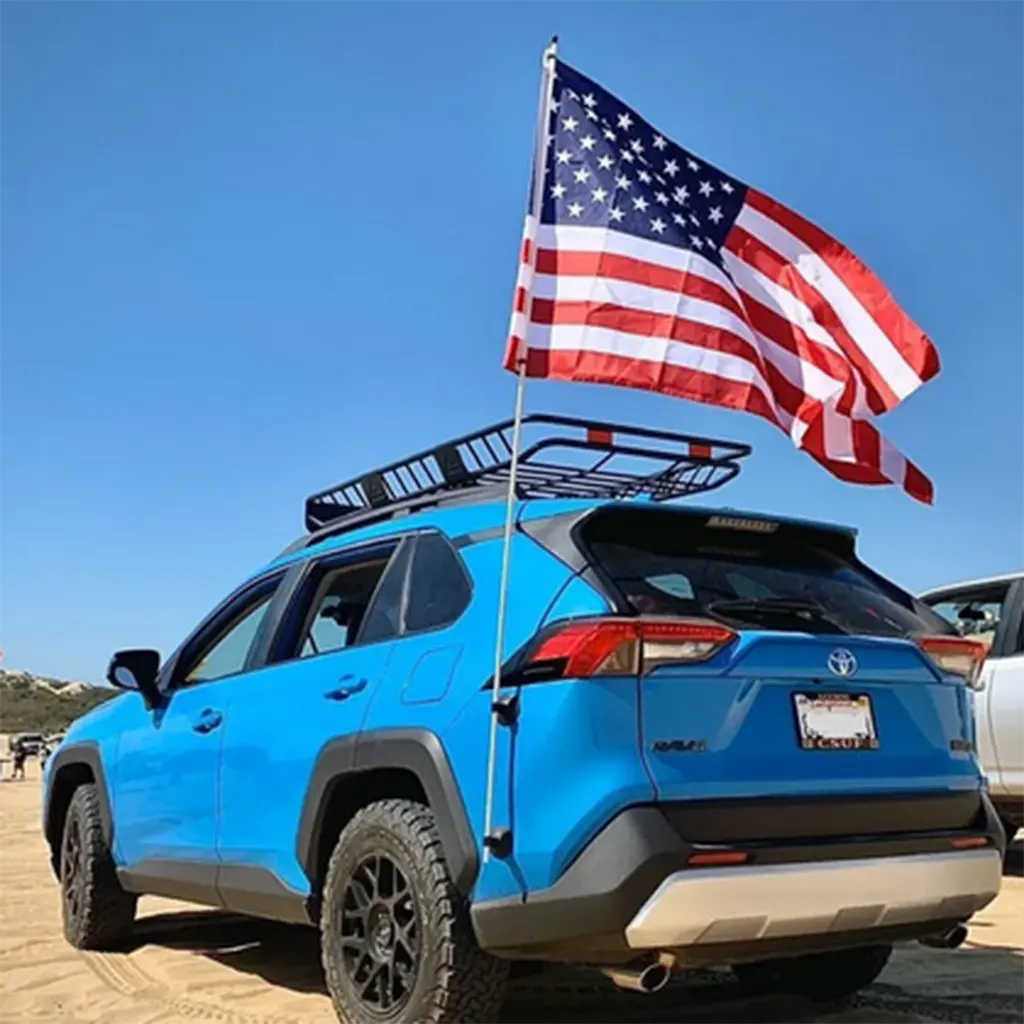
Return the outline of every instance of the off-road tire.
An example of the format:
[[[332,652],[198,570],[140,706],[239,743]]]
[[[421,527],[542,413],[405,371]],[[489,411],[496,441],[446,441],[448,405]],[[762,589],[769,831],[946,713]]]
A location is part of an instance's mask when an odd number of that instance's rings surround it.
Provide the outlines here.
[[[1007,847],[1009,847],[1020,828],[1019,818],[1015,816],[1013,818],[1000,812],[999,819],[1006,837]]]
[[[64,936],[73,947],[85,950],[109,950],[121,948],[132,932],[138,897],[125,892],[118,880],[113,860],[104,838],[98,791],[94,784],[82,784],[75,790],[66,813],[62,830],[59,862]]]
[[[323,967],[335,1011],[341,1021],[380,1024],[471,1022],[483,1024],[497,1019],[508,971],[507,963],[483,953],[477,945],[469,917],[467,901],[454,889],[430,808],[411,800],[389,799],[369,805],[356,813],[340,834],[331,857],[323,890],[320,926]],[[411,979],[403,1003],[383,1010],[367,1005],[353,977],[352,961],[373,965],[362,953],[354,952],[352,937],[342,943],[342,909],[353,906],[354,879],[366,877],[362,865],[377,863],[384,857],[403,873],[405,881],[405,914],[415,907],[418,954],[414,971],[404,970]],[[371,921],[369,910],[355,912],[360,921]],[[352,911],[347,911],[348,929],[352,930]]]
[[[814,1002],[827,1003],[844,1000],[872,983],[884,970],[893,949],[890,944],[811,954],[797,957],[734,965],[733,972],[745,987],[758,993],[784,993],[798,995]]]

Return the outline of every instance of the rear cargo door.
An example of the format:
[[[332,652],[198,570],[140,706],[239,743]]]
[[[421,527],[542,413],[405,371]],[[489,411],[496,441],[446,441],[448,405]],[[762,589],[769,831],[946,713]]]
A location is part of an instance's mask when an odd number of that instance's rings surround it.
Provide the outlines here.
[[[857,561],[852,533],[821,526],[679,510],[633,508],[604,510],[580,526],[576,540],[616,594],[623,613],[728,625],[735,637],[705,660],[672,662],[644,670],[640,682],[639,741],[660,800],[682,800],[977,787],[969,690],[925,655],[913,638],[922,634],[950,633],[948,623]]]
[[[911,642],[878,638],[815,636],[778,632],[745,632],[710,665],[662,666],[644,677],[641,683],[641,738],[647,763],[661,800],[751,797],[770,795],[927,790],[977,784],[971,752],[966,688],[943,680]]]

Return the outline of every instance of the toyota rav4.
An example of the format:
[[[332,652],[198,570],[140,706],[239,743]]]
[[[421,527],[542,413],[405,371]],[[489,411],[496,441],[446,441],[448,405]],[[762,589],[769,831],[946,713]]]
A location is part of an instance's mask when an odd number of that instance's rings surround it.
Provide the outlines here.
[[[985,649],[858,559],[854,531],[818,523],[664,502],[709,491],[736,476],[747,445],[557,417],[530,417],[510,506],[511,424],[500,424],[355,479],[306,500],[306,534],[227,597],[167,659],[150,650],[123,650],[112,659],[108,679],[128,692],[78,720],[46,767],[43,825],[63,895],[64,934],[79,949],[112,949],[129,938],[139,894],[155,894],[319,928],[327,987],[344,1021],[484,1021],[496,1018],[509,971],[530,960],[592,964],[622,987],[649,992],[688,966],[729,965],[747,985],[832,1001],[871,983],[897,941],[956,946],[966,921],[999,891],[1004,839],[976,759],[970,687],[976,685]],[[494,636],[502,607],[505,643],[496,658]]]

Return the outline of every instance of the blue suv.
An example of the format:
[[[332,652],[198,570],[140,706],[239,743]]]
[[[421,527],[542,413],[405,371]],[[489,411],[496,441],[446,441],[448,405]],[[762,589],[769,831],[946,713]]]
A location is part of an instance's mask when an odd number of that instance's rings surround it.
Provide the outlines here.
[[[128,939],[140,894],[155,894],[319,928],[327,985],[341,1021],[484,1021],[496,1018],[508,975],[546,961],[592,964],[622,988],[653,992],[677,969],[725,964],[748,986],[829,1001],[853,993],[879,975],[896,940],[956,946],[968,918],[997,895],[1005,841],[976,760],[972,700],[983,652],[924,605],[859,561],[851,529],[664,501],[712,490],[737,475],[747,445],[558,417],[533,416],[518,469],[504,648],[494,657],[512,444],[508,422],[450,442],[307,499],[305,535],[223,601],[167,660],[150,650],[123,650],[111,660],[109,681],[128,691],[77,721],[46,766],[43,826],[63,895],[64,934],[79,949],[113,949]]]

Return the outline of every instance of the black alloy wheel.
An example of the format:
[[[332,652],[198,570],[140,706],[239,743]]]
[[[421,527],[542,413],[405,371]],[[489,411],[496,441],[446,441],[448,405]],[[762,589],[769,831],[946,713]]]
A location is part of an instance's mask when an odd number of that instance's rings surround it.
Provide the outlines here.
[[[81,920],[85,908],[87,879],[83,842],[80,822],[77,816],[69,816],[63,835],[60,865],[62,889],[66,921],[76,923]]]
[[[336,927],[341,938],[344,966],[353,988],[369,1013],[375,1016],[389,1016],[408,1002],[419,972],[422,925],[407,877],[396,863],[383,852],[363,858],[345,884],[342,903],[337,909]]]
[[[470,918],[468,899],[454,887],[432,809],[420,802],[402,798],[385,798],[357,810],[339,833],[328,863],[320,903],[321,954],[327,986],[339,1021],[366,1024],[485,1024],[499,1018],[508,966],[506,961],[485,954],[478,946]]]
[[[56,852],[59,858],[57,865],[61,890],[63,924],[66,939],[77,949],[106,950],[121,948],[131,935],[138,897],[122,889],[104,834],[101,798],[95,784],[80,784],[73,793],[67,807]]]

